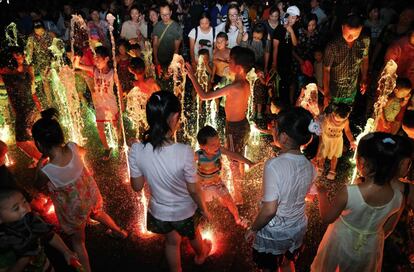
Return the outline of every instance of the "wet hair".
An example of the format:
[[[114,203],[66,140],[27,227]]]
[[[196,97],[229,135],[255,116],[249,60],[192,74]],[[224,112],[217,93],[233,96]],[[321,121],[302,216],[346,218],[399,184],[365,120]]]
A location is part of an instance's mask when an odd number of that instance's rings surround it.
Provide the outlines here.
[[[342,23],[342,25],[346,25],[351,28],[359,28],[363,26],[363,21],[361,16],[354,13],[350,13],[345,18]]]
[[[129,68],[133,70],[135,72],[141,74],[145,72],[145,63],[142,58],[136,57],[132,58],[131,58],[129,65]]]
[[[412,89],[412,85],[410,80],[407,78],[402,77],[398,77],[396,81],[396,88],[401,89]]]
[[[339,117],[343,118],[347,118],[350,113],[352,109],[352,107],[344,103],[335,103],[337,104],[333,104],[333,112],[339,116]]]
[[[199,57],[201,55],[205,55],[209,56],[210,54],[209,50],[205,48],[203,48],[199,50],[198,53]]]
[[[219,32],[216,37],[216,41],[218,37],[219,38],[223,38],[227,41],[228,40],[228,36],[226,32]]]
[[[32,135],[35,141],[40,144],[42,148],[49,150],[54,147],[60,145],[64,143],[64,136],[63,131],[57,119],[58,115],[58,111],[52,107],[48,109],[41,112],[41,118],[35,122],[32,128]]]
[[[412,151],[412,147],[408,138],[387,133],[381,132],[374,132],[363,137],[359,142],[357,150],[357,157],[363,158],[367,164],[367,166],[374,175],[373,179],[375,184],[382,185],[388,183],[398,174],[401,161],[406,158],[410,158]]]
[[[236,46],[231,49],[230,54],[230,58],[234,59],[234,64],[239,65],[243,68],[245,73],[249,72],[253,66],[255,62],[255,57],[254,53],[251,49],[239,46]]]
[[[403,119],[402,124],[408,128],[413,129],[414,127],[414,110],[407,110],[404,114],[404,115]]]
[[[210,138],[218,136],[218,132],[212,127],[208,125],[200,129],[197,135],[197,140],[200,146],[201,145],[206,145],[208,140],[208,138]]]
[[[45,29],[45,25],[44,25],[43,21],[39,20],[34,20],[33,23],[33,29],[38,29],[42,28]]]
[[[231,3],[233,4],[229,4],[227,12],[227,17],[225,25],[225,32],[228,33],[230,28],[231,23],[230,18],[230,14],[229,16],[230,9],[237,9],[238,13],[239,17],[240,16],[240,12],[239,5],[235,3]]]
[[[181,104],[179,100],[172,92],[166,91],[159,91],[152,94],[149,99],[146,105],[146,115],[147,121],[149,128],[144,132],[143,139],[143,144],[151,143],[154,150],[162,146],[164,142],[168,140],[166,136],[171,129],[168,123],[168,119],[172,114],[177,113],[181,113]]]
[[[199,21],[202,19],[206,18],[207,19],[211,22],[211,17],[209,13],[205,11],[204,11],[200,14],[199,19]]]
[[[110,53],[108,49],[106,47],[102,46],[97,46],[95,49],[95,53],[96,55],[104,58],[109,57],[110,57]]]
[[[313,117],[311,113],[305,109],[300,107],[293,107],[279,113],[276,120],[277,122],[277,128],[278,134],[283,132],[299,147],[306,144],[306,148],[302,151],[307,158],[310,159],[314,158],[317,152],[319,142],[319,138],[317,135],[310,132],[308,127],[313,119]]]

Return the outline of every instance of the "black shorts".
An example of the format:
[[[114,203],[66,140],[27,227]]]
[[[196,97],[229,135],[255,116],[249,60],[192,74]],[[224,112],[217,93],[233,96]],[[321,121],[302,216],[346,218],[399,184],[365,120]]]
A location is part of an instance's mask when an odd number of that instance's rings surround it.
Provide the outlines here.
[[[147,229],[153,233],[162,234],[166,234],[174,230],[178,232],[182,237],[187,237],[192,241],[195,237],[196,229],[199,223],[202,216],[200,211],[197,209],[193,216],[183,220],[177,221],[165,221],[159,220],[152,216],[151,213],[147,212]]]
[[[284,254],[276,255],[269,253],[259,252],[255,249],[253,249],[253,261],[257,264],[260,269],[267,269],[272,271],[276,271],[282,264],[285,257],[287,260],[295,262],[302,251],[303,249],[303,245],[297,249],[292,253],[288,251]]]

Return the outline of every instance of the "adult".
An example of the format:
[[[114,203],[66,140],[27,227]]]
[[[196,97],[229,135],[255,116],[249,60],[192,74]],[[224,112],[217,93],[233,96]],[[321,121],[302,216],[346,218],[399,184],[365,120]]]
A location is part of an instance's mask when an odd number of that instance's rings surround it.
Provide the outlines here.
[[[230,3],[229,1],[227,8],[223,8],[221,12],[222,15],[221,20],[222,23],[227,22],[229,8],[233,5],[237,5],[239,14],[240,14],[240,18],[242,22],[244,27],[245,27],[246,31],[250,28],[248,11],[245,7],[245,3],[241,3],[241,5],[236,1],[231,1]]]
[[[198,54],[199,50],[204,48],[209,50],[209,56],[212,61],[213,53],[213,47],[215,36],[215,29],[210,26],[210,18],[208,12],[202,12],[199,18],[199,26],[192,29],[188,35],[189,39],[191,62],[194,68],[198,62]]]
[[[144,19],[141,8],[135,5],[130,8],[130,15],[131,19],[127,21],[125,21],[122,25],[120,37],[124,39],[129,40],[140,38],[139,36],[141,36],[146,39],[148,37],[147,28],[147,24]]]
[[[272,70],[277,71],[281,79],[279,86],[279,92],[280,98],[286,102],[290,101],[293,105],[294,91],[290,86],[292,82],[292,53],[293,47],[296,47],[298,43],[297,37],[298,33],[294,29],[294,24],[298,21],[300,14],[300,10],[295,6],[290,6],[285,13],[288,15],[286,24],[282,25],[278,25],[275,30],[272,39],[273,48],[272,65]]]
[[[193,149],[188,145],[174,142],[174,135],[180,126],[179,121],[181,113],[181,104],[179,100],[172,92],[160,91],[152,94],[146,105],[147,121],[149,128],[144,134],[142,143],[134,143],[129,154],[129,163],[131,175],[131,186],[136,191],[142,191],[145,182],[149,185],[151,196],[147,216],[147,226],[149,231],[165,235],[165,253],[170,271],[181,271],[181,261],[180,246],[182,237],[188,237],[196,255],[194,259],[196,264],[203,264],[211,249],[211,242],[202,239],[197,223],[201,212],[210,217],[201,196],[196,177],[196,170]]]
[[[236,4],[230,4],[228,7],[227,14],[225,22],[222,23],[216,27],[216,33],[225,32],[228,36],[228,48],[232,48],[240,44],[244,33],[246,32],[246,28],[243,24],[242,18],[239,14],[239,6]]]
[[[96,9],[91,9],[90,12],[90,19],[92,19],[88,22],[88,26],[89,34],[90,39],[99,41],[100,43],[106,47],[109,47],[108,32],[108,24],[105,20],[101,20],[99,15],[99,11]]]
[[[172,59],[174,54],[179,52],[179,48],[182,40],[182,28],[178,23],[171,19],[172,11],[168,3],[165,2],[160,5],[160,11],[161,21],[156,24],[154,28],[153,35],[153,40],[154,62],[155,66],[161,65],[161,67],[166,68],[170,63]]]
[[[274,5],[270,7],[268,19],[265,21],[265,25],[267,32],[270,37],[273,37],[274,32],[276,28],[280,23],[280,12],[277,6],[275,5]]]
[[[414,27],[407,35],[394,42],[388,49],[386,53],[385,60],[385,64],[390,60],[394,60],[398,66],[397,73],[398,77],[402,77],[407,78],[410,80],[412,86],[414,86]]]
[[[319,25],[321,25],[328,21],[328,18],[326,14],[322,8],[320,6],[320,0],[311,0],[310,3],[311,9],[311,13],[315,14],[317,17],[318,26]]]
[[[376,43],[385,25],[383,21],[380,19],[379,8],[378,6],[372,5],[368,10],[368,18],[365,20],[364,25],[369,31],[370,33],[370,46],[371,48],[375,48]]]
[[[124,0],[123,3],[123,5],[121,9],[121,19],[123,22],[127,21],[131,19],[130,15],[130,11],[133,6],[137,4],[136,3],[135,0]]]
[[[155,6],[154,6],[149,9],[148,14],[149,21],[147,25],[148,27],[147,34],[149,39],[153,40],[152,39],[153,30],[156,24],[158,23],[159,19],[159,15],[158,8]]]
[[[356,94],[359,75],[361,73],[360,89],[362,94],[365,94],[368,69],[369,38],[365,38],[361,37],[361,33],[363,24],[362,20],[359,15],[349,14],[342,23],[342,35],[329,42],[325,50],[324,59],[324,71],[323,75],[324,95],[324,106],[326,107],[330,102],[339,103],[353,104]]]

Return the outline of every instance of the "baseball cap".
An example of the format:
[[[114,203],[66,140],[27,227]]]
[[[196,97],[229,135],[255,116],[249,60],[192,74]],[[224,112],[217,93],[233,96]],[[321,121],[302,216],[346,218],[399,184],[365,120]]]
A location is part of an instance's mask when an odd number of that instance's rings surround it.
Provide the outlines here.
[[[298,7],[296,6],[291,6],[287,9],[286,13],[292,16],[300,16],[300,11]]]

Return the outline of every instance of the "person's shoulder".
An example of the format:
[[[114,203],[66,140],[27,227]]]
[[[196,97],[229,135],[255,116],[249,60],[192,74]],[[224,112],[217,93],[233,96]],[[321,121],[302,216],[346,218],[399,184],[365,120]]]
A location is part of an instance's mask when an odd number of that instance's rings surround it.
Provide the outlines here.
[[[216,26],[216,32],[219,31],[223,31],[225,27],[225,24],[227,23],[223,22],[219,24]]]
[[[173,146],[173,147],[177,152],[181,152],[185,153],[189,152],[194,153],[194,151],[190,145],[182,143],[175,143]]]

